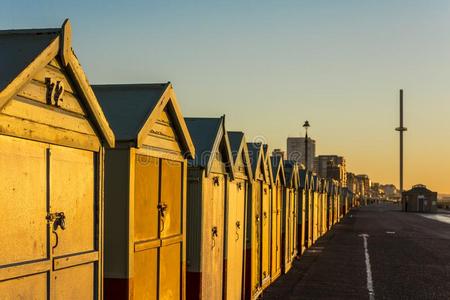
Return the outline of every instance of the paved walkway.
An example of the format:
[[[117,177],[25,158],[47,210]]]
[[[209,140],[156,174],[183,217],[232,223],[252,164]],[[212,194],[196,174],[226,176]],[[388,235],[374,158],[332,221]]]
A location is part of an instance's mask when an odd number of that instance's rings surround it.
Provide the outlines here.
[[[372,299],[450,299],[450,224],[423,217],[418,214],[400,212],[398,206],[379,204],[352,211],[341,223],[337,224],[295,263],[293,269],[287,274],[281,277],[264,292],[263,299],[369,299],[368,269],[370,269],[370,281],[373,287]],[[364,236],[367,240],[367,257],[364,246]]]

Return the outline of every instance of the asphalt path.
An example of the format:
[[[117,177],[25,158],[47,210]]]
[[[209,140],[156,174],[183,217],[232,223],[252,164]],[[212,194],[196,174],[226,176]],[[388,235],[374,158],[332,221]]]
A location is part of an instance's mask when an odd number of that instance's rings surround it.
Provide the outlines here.
[[[433,216],[429,215],[401,212],[398,206],[390,204],[378,204],[359,208],[350,212],[341,222],[337,224],[300,258],[289,273],[282,276],[264,292],[263,299],[450,299],[450,223],[446,222],[449,216],[444,213]]]

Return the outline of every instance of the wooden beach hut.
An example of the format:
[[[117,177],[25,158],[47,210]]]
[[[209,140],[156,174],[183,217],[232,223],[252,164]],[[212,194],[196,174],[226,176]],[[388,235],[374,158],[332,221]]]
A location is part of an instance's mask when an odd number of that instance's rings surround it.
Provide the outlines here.
[[[188,227],[187,238],[187,299],[222,299],[223,293],[223,270],[225,231],[225,207],[227,182],[234,179],[233,159],[227,134],[225,128],[225,116],[217,118],[185,118],[187,126],[193,140],[196,151],[195,159],[189,161],[188,173],[187,198],[188,203],[187,218]]]
[[[281,228],[282,224],[282,210],[286,192],[286,180],[284,166],[284,159],[280,156],[272,156],[270,158],[273,182],[271,202],[270,208],[271,214],[271,245],[270,249],[271,253],[271,260],[270,264],[271,270],[271,281],[276,280],[281,274],[282,248],[282,232]]]
[[[313,191],[312,212],[312,244],[314,244],[318,238],[319,236],[319,216],[320,218],[319,212],[320,202],[319,204],[320,185],[320,181],[319,177],[315,174],[313,172],[312,176],[313,186]]]
[[[187,159],[194,155],[194,147],[179,107],[172,85],[168,83],[160,84],[130,84],[92,85],[96,94],[116,136],[116,149],[106,149],[105,176],[105,299],[165,299],[174,298],[185,299],[186,226],[185,222],[186,208],[186,181]]]
[[[225,241],[224,277],[223,281],[224,287],[224,299],[235,300],[243,299],[244,293],[244,276],[246,236],[246,213],[247,201],[249,193],[249,185],[253,178],[252,174],[251,163],[245,137],[243,132],[228,132],[228,136],[233,157],[234,178],[228,181],[228,191],[226,204],[225,227],[226,234]]]
[[[270,279],[271,271],[271,226],[272,222],[271,205],[272,190],[274,185],[272,174],[272,168],[270,158],[269,148],[267,144],[263,144],[263,156],[262,167],[266,170],[265,172],[269,175],[266,182],[263,183],[263,187],[262,192],[263,192],[262,203],[262,217],[261,221],[262,229],[262,264],[261,262],[262,270],[262,288],[263,290],[269,286],[271,282],[271,277]]]
[[[328,229],[327,223],[327,219],[328,215],[327,216],[328,208],[327,202],[328,194],[328,188],[329,190],[328,180],[324,178],[321,178],[321,232],[323,236],[327,231]]]
[[[308,246],[308,223],[310,219],[308,217],[308,209],[307,209],[310,192],[309,189],[309,177],[306,170],[302,168],[298,167],[298,210],[297,217],[298,215],[297,224],[298,237],[297,242],[297,248],[300,256]]]
[[[297,255],[301,248],[298,247],[297,241],[299,238],[299,231],[297,225],[298,221],[297,217],[299,208],[299,200],[298,196],[299,192],[298,188],[299,184],[298,170],[298,166],[296,162],[291,160],[286,160],[284,163],[284,167],[286,182],[286,192],[284,193],[284,197],[282,213],[282,253],[283,257],[282,259],[283,265],[282,269],[283,273],[287,273],[291,269],[293,261]]]
[[[267,165],[264,159],[264,151],[262,143],[247,143],[250,159],[252,163],[252,169],[253,179],[250,188],[247,211],[247,234],[245,280],[245,299],[256,299],[261,295],[263,286],[262,257],[263,235],[262,236],[263,222],[263,203],[269,203],[270,193],[269,189],[271,180],[269,170],[266,166]],[[267,221],[267,211],[266,213],[266,223]]]
[[[72,48],[70,23],[67,19],[61,28],[0,31],[0,212],[0,299],[102,299],[103,289],[102,273],[103,241],[103,194],[104,146],[114,146],[114,135],[87,80],[86,76]]]

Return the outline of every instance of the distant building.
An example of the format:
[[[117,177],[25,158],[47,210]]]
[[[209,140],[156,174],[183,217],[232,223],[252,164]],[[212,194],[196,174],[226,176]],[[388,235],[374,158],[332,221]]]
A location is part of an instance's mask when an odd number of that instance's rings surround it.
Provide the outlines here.
[[[383,184],[385,185],[381,185],[381,189],[383,190],[384,194],[387,199],[391,199],[398,198],[399,196],[399,192],[395,185],[391,184]]]
[[[285,151],[284,151],[280,149],[274,149],[272,152],[272,156],[278,156],[282,157],[283,160],[286,160],[286,155]]]
[[[287,159],[296,161],[298,163],[305,165],[305,137],[287,137]],[[308,167],[307,165],[308,170],[313,170],[314,161],[315,153],[315,140],[308,138]]]
[[[402,197],[402,205],[404,211],[413,212],[429,212],[433,213],[437,212],[437,192],[433,192],[426,188],[426,186],[421,184],[417,184],[410,190],[403,192]]]
[[[381,187],[381,184],[376,182],[372,182],[370,188],[370,197],[373,198],[379,198],[377,199],[384,198],[385,196],[384,191]]]
[[[325,174],[327,179],[328,178],[333,179],[338,181],[341,187],[347,187],[347,174],[345,170],[345,167],[339,164],[334,163],[331,159],[327,164],[326,174]]]
[[[347,172],[346,176],[347,178],[347,186],[348,190],[355,194],[357,193],[357,179],[355,174],[350,172]]]
[[[339,181],[343,187],[347,187],[347,181],[346,162],[344,157],[336,155],[320,155],[314,158],[314,170],[320,177],[325,178],[331,178]]]
[[[361,196],[368,197],[370,196],[370,180],[368,176],[369,175],[362,174],[358,174],[360,175],[356,175],[357,183],[357,191]]]

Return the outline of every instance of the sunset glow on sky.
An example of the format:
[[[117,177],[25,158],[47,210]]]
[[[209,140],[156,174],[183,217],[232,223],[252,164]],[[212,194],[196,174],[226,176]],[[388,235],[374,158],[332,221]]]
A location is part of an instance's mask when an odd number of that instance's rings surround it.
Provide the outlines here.
[[[244,130],[249,141],[257,137],[265,138],[271,147],[286,149],[286,137],[305,134],[301,126],[306,119],[311,123],[310,136],[316,140],[317,154],[336,154],[345,156],[349,172],[368,174],[373,181],[398,184],[398,133],[394,130],[399,124],[398,92],[401,87],[405,92],[405,126],[409,129],[405,134],[405,189],[419,182],[440,193],[450,193],[450,1],[195,1],[193,5],[185,1],[113,1],[94,3],[90,1],[27,1],[5,0],[0,11],[0,29],[23,28],[59,27],[65,18],[70,18],[73,30],[73,47],[92,83],[114,83],[173,82],[184,116],[219,116],[225,114],[228,130]]]

